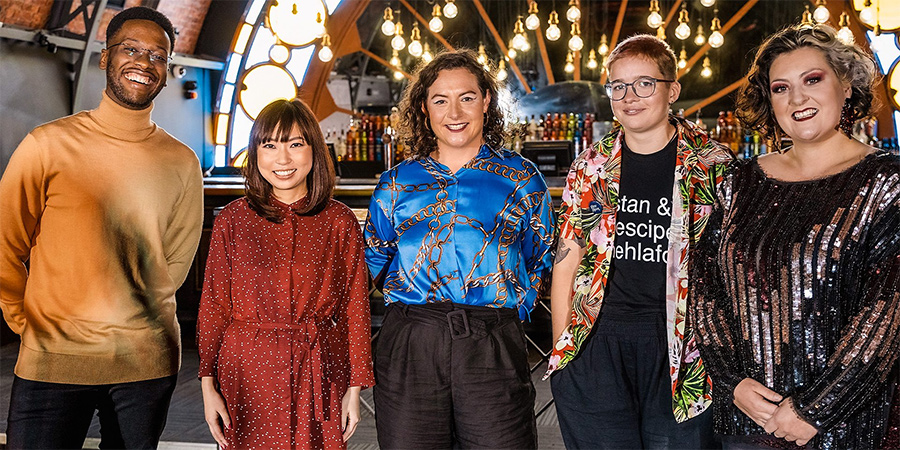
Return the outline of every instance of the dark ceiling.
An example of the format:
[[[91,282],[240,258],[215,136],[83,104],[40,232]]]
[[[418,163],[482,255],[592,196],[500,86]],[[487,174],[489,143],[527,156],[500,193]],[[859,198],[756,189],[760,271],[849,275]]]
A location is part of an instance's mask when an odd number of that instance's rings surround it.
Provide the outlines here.
[[[700,61],[681,78],[683,89],[680,102],[674,106],[687,108],[738,80],[746,73],[754,50],[766,36],[789,24],[799,22],[805,6],[812,4],[807,0],[760,0],[725,35],[725,45],[707,53],[712,63],[713,75],[709,78],[700,77]],[[455,19],[443,18],[444,29],[440,34],[455,48],[467,47],[475,49],[483,42],[489,55],[496,62],[501,52],[488,26],[479,14],[474,3],[468,0],[456,0],[460,12]],[[600,70],[590,70],[585,67],[588,49],[599,47],[601,33],[606,33],[611,39],[621,3],[617,1],[582,0],[582,33],[585,43],[580,80],[600,81]],[[398,12],[408,41],[414,17],[401,1],[373,0],[357,22],[363,47],[387,60],[391,57],[390,38],[380,32],[383,11],[388,6]],[[555,82],[573,80],[573,75],[564,72],[569,26],[565,17],[568,1],[537,0],[542,29],[546,28],[548,13],[554,9],[560,16],[560,27],[564,33],[558,41],[545,40]],[[701,23],[707,36],[714,8],[718,8],[718,15],[723,25],[747,2],[734,0],[718,0],[713,8],[704,7],[699,0],[685,0],[685,5],[689,13],[692,36],[683,42],[689,59],[700,47],[693,43],[694,32]],[[527,0],[482,0],[485,11],[502,38],[508,42],[518,16],[527,17]],[[515,61],[533,91],[549,85],[533,31],[526,31],[533,48],[528,52],[519,54]],[[391,70],[360,53],[343,57],[335,66],[337,73],[351,76],[366,75],[391,75]],[[628,1],[619,40],[638,33],[656,33],[646,24],[650,1]],[[445,1],[429,0],[407,0],[408,4],[428,21],[435,3],[443,5]],[[732,108],[733,94],[705,107],[704,117],[714,116],[719,110]],[[676,13],[667,29],[668,41],[677,55],[683,44],[673,36],[678,17]],[[434,51],[443,47],[423,23],[419,25],[423,38]],[[509,70],[508,86],[519,97],[526,93],[519,79]],[[399,52],[405,69],[410,72],[417,61],[405,49]],[[660,0],[661,13],[665,18],[675,0]]]
[[[712,76],[706,79],[699,75],[701,64],[699,60],[681,79],[683,87],[681,98],[674,108],[688,108],[738,80],[746,73],[754,50],[766,36],[787,25],[799,22],[805,6],[814,4],[809,0],[759,0],[725,35],[725,45],[707,53],[711,60]],[[411,6],[427,21],[435,4],[443,5],[445,0],[372,0],[357,22],[362,46],[385,60],[391,57],[390,38],[380,32],[384,9],[389,6],[399,13],[407,41],[415,18],[406,5]],[[468,47],[474,49],[483,43],[489,56],[496,62],[502,53],[472,0],[455,0],[460,13],[453,19],[443,18],[444,29],[440,34],[456,48]],[[582,53],[581,81],[600,81],[600,70],[590,70],[585,67],[588,49],[599,47],[601,33],[611,37],[622,1],[581,0],[582,17],[581,24],[585,47]],[[209,14],[218,14],[218,20],[206,20],[198,44],[198,53],[224,57],[234,31],[238,23],[248,0],[214,0]],[[560,15],[561,40],[554,41],[545,40],[555,83],[573,80],[573,75],[564,72],[569,26],[564,14],[568,6],[568,0],[537,0],[542,30],[546,29],[548,13],[554,10]],[[488,17],[506,43],[510,40],[517,16],[527,17],[527,0],[481,0]],[[393,71],[360,52],[342,57],[334,64],[336,74],[357,78],[361,76],[383,76],[390,80]],[[538,48],[534,31],[525,31],[533,48],[528,52],[519,54],[515,61],[532,90],[537,91],[549,84]],[[656,33],[646,24],[650,0],[628,1],[619,40],[638,33]],[[689,13],[692,36],[683,42],[689,60],[700,48],[692,42],[697,25],[702,24],[707,37],[714,9],[705,7],[698,0],[684,0]],[[724,26],[747,2],[742,0],[715,0],[719,19]],[[733,93],[705,107],[703,117],[715,117],[718,111],[733,108]],[[683,43],[673,36],[678,16],[676,12],[667,28],[667,39],[677,56]],[[419,27],[424,41],[429,43],[434,53],[444,48],[423,23]],[[508,87],[519,98],[527,94],[520,80],[509,70]],[[399,52],[405,71],[410,72],[418,61],[403,50]],[[665,19],[676,0],[660,0],[661,14]],[[405,81],[397,82],[391,81],[397,94]]]

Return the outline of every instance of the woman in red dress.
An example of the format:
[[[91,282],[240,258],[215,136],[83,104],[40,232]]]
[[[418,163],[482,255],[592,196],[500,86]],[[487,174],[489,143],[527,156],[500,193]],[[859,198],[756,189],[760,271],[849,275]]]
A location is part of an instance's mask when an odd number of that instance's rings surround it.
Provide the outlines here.
[[[247,196],[228,204],[216,218],[211,241],[197,326],[201,378],[206,422],[219,445],[230,448],[343,448],[358,423],[360,390],[374,384],[371,360],[370,320],[364,247],[357,219],[349,208],[331,198],[334,185],[333,168],[318,122],[309,107],[299,100],[277,100],[263,109],[252,128],[245,175]]]

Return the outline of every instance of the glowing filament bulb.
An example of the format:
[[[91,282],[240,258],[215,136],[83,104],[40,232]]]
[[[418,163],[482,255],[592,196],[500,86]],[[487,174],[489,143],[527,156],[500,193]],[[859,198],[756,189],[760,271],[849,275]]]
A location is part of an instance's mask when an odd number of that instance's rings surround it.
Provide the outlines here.
[[[452,19],[456,17],[458,13],[458,7],[455,5],[454,0],[447,0],[447,1],[443,8],[443,12],[445,17]]]

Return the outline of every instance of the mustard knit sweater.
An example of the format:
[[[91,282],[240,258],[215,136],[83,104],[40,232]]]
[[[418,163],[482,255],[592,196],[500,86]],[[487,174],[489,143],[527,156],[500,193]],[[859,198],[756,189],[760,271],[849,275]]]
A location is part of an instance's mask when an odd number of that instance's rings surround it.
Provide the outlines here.
[[[148,380],[176,374],[180,366],[180,332],[176,317],[175,291],[185,279],[199,242],[203,211],[201,170],[195,153],[150,121],[151,107],[137,112],[117,105],[104,93],[99,108],[69,116],[35,128],[17,147],[0,182],[0,303],[5,321],[22,339],[15,374],[24,379],[47,382],[94,385]]]

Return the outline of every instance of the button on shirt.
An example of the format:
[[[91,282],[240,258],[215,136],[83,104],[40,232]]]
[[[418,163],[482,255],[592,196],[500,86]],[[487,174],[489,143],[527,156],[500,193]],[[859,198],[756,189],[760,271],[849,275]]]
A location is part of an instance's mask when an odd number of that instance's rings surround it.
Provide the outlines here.
[[[553,234],[552,205],[545,181],[533,163],[506,149],[495,150],[483,145],[477,156],[455,173],[432,157],[406,161],[383,173],[373,193],[365,229],[367,263],[373,278],[384,277],[384,294],[386,303],[422,304],[448,301],[468,305],[515,308],[523,320],[529,316],[542,281],[550,271]]]

